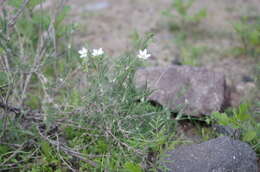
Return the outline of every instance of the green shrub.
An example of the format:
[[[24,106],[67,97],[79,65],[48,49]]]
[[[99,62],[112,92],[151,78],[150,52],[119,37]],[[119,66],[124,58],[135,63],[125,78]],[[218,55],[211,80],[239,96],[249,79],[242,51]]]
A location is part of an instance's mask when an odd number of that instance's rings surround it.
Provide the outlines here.
[[[234,49],[237,54],[241,54],[250,55],[256,57],[260,55],[260,21],[259,17],[256,21],[252,22],[248,22],[250,21],[246,18],[248,17],[242,17],[240,21],[233,24],[233,27],[235,31],[241,42],[241,45],[243,46]]]
[[[228,126],[240,132],[241,132],[240,139],[243,141],[247,142],[252,145],[252,146],[259,154],[260,150],[260,123],[256,121],[256,119],[250,113],[250,108],[249,104],[244,103],[246,104],[242,104],[237,108],[233,108],[231,112],[229,113],[222,113],[216,112],[212,114],[214,120],[216,120],[218,124],[225,126]]]
[[[199,24],[206,16],[207,18],[207,10],[205,9],[201,9],[197,12],[194,14],[190,14],[189,11],[195,1],[196,0],[189,0],[185,1],[181,0],[173,0],[170,8],[164,11],[163,10],[163,14],[171,19],[172,21],[170,25],[171,30],[175,31],[184,30],[188,28],[192,25],[193,28],[195,26],[193,25]],[[175,15],[172,13],[173,9],[177,14],[178,15]]]
[[[0,145],[0,170],[14,168],[20,171],[66,171],[70,170],[91,171],[125,171],[138,172],[156,168],[147,156],[154,151],[154,155],[159,155],[163,148],[178,140],[173,140],[175,121],[169,120],[171,115],[169,111],[160,107],[154,107],[146,99],[151,92],[147,90],[137,90],[134,85],[133,80],[136,69],[146,65],[145,61],[137,57],[138,50],[146,49],[153,34],[149,34],[144,38],[136,36],[134,49],[117,58],[109,57],[105,52],[94,56],[89,48],[87,55],[81,58],[70,42],[74,25],[67,25],[62,22],[68,12],[67,6],[56,13],[55,17],[43,9],[34,8],[43,1],[36,0],[26,4],[20,1],[13,0],[8,2],[12,10],[4,10],[0,20],[0,48],[1,64],[0,83],[1,88],[8,88],[1,93],[1,103],[7,108],[3,108],[3,118],[0,122],[1,135],[0,141],[6,144]],[[10,15],[14,15],[26,5],[21,14],[12,25],[8,25]]]
[[[174,37],[175,35],[174,42],[176,44],[179,50],[178,54],[180,58],[181,59],[179,59],[181,63],[186,65],[197,66],[201,63],[199,63],[199,58],[205,51],[206,47],[198,46],[194,46],[193,43],[189,43],[188,37],[193,34],[194,30],[194,26],[199,24],[203,19],[207,17],[207,13],[206,9],[200,9],[197,13],[193,14],[190,14],[189,10],[190,11],[195,0],[190,0],[186,1],[180,0],[173,0],[170,8],[164,11],[163,12],[164,15],[169,18],[169,23],[171,32],[172,31],[174,31]],[[172,13],[174,11],[176,14]]]

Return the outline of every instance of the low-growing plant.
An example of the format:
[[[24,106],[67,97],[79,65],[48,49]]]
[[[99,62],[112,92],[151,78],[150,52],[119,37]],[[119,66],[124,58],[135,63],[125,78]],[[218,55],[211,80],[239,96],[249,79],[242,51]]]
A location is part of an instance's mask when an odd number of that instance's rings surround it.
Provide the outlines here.
[[[250,55],[255,57],[259,56],[260,52],[260,18],[258,18],[252,22],[249,21],[248,17],[242,17],[239,22],[234,23],[233,26],[234,29],[241,42],[241,47],[238,47],[234,49],[235,53],[239,55],[239,54]]]
[[[199,59],[198,59],[205,51],[205,47],[197,46],[195,46],[188,41],[188,35],[194,31],[189,28],[194,28],[194,25],[196,25],[200,23],[207,15],[207,13],[206,9],[200,9],[197,13],[193,14],[190,14],[189,10],[190,11],[194,2],[196,1],[192,0],[184,1],[182,0],[173,0],[170,8],[164,11],[162,13],[170,19],[169,23],[171,31],[174,31],[175,33],[174,43],[176,44],[179,50],[178,54],[180,62],[181,63],[186,65],[197,66],[199,65]],[[176,14],[173,13],[175,12]]]
[[[224,113],[214,112],[212,115],[213,119],[216,120],[217,123],[221,125],[230,127],[234,129],[238,132],[239,132],[239,136],[238,136],[241,140],[249,143],[255,149],[257,153],[260,153],[260,123],[256,121],[256,120],[252,114],[251,116],[250,109],[250,105],[247,103],[243,103],[245,104],[241,104],[238,108],[234,108],[229,112]]]
[[[197,46],[192,44],[188,42],[187,38],[187,34],[183,32],[181,33],[179,33],[174,40],[174,42],[176,45],[179,51],[178,54],[179,60],[181,64],[193,66],[199,66],[200,64],[200,58],[203,54],[207,52],[207,47],[203,46]]]
[[[168,17],[172,20],[170,24],[170,26],[171,30],[176,31],[184,30],[189,28],[192,24],[192,27],[194,27],[194,25],[199,24],[207,15],[207,10],[205,9],[201,9],[197,12],[193,14],[189,14],[191,13],[189,12],[195,0],[189,0],[185,1],[181,0],[173,0],[170,8],[164,11],[163,12],[164,15]],[[178,14],[176,15],[172,13],[173,10]]]
[[[73,25],[67,25],[62,22],[66,15],[68,8],[58,7],[63,11],[55,10],[55,16],[40,8],[34,8],[44,1],[9,1],[10,9],[4,8],[3,13],[0,18],[1,23],[0,37],[0,50],[1,63],[0,84],[1,92],[0,107],[2,111],[0,123],[0,170],[10,170],[39,172],[44,171],[120,171],[139,172],[156,169],[155,163],[157,156],[162,152],[163,148],[177,142],[174,138],[174,130],[175,122],[170,119],[171,113],[167,110],[150,104],[146,97],[151,93],[148,89],[136,90],[134,83],[135,72],[138,68],[146,65],[145,59],[151,57],[146,48],[152,35],[148,33],[148,38],[137,38],[134,49],[117,58],[109,57],[103,49],[91,49],[87,46],[82,48],[78,53],[71,43],[71,33],[75,29]],[[11,26],[9,16],[17,16]]]

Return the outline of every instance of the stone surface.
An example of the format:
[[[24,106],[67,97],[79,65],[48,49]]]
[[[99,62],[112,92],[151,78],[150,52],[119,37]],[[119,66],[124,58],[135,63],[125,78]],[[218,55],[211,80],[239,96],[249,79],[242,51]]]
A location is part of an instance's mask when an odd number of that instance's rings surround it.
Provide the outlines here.
[[[225,126],[217,124],[213,124],[212,127],[214,130],[215,131],[220,134],[231,137],[237,139],[239,139],[240,138],[242,133],[241,129],[238,128],[238,129],[231,128],[230,126]]]
[[[225,98],[225,78],[223,74],[218,72],[213,72],[207,69],[198,67],[182,66],[173,65],[166,67],[151,67],[140,69],[136,72],[135,77],[135,83],[138,88],[144,88],[146,87],[153,91],[151,95],[147,98],[150,100],[169,108],[174,111],[180,111],[188,115],[199,116],[202,114],[206,115],[210,115],[214,111],[219,111],[223,107]]]
[[[249,145],[243,142],[236,140],[234,140],[226,136],[204,142],[200,144],[196,144],[188,146],[182,146],[172,151],[167,153],[166,156],[162,162],[162,169],[158,171],[169,172],[257,172],[257,160],[255,152],[251,149]]]
[[[234,107],[238,107],[242,102],[251,101],[253,100],[256,94],[257,90],[256,84],[254,78],[254,77],[258,75],[254,73],[252,65],[253,64],[255,63],[252,58],[244,58],[240,60],[236,58],[226,58],[217,62],[217,63],[213,61],[208,64],[205,64],[205,67],[211,70],[213,70],[219,72],[225,73],[226,79],[226,84],[229,90],[230,95],[229,98],[230,98],[229,102],[230,106]]]

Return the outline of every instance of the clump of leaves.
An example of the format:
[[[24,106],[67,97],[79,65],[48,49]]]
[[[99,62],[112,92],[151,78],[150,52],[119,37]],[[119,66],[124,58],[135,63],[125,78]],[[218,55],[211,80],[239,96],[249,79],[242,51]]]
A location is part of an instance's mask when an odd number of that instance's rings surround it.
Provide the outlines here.
[[[252,21],[250,21],[249,17],[242,17],[239,22],[234,23],[233,26],[234,29],[241,42],[241,47],[236,48],[234,49],[237,54],[242,54],[254,56],[254,57],[259,56],[260,52],[260,19],[259,17]]]
[[[69,129],[70,140],[70,144],[74,149],[80,145],[89,144],[82,150],[85,155],[92,154],[95,158],[94,159],[99,165],[94,171],[101,171],[105,169],[111,171],[116,171],[120,168],[123,171],[135,171],[140,172],[153,167],[147,159],[147,156],[151,151],[160,154],[164,146],[168,144],[175,134],[165,134],[170,132],[174,122],[169,120],[170,116],[169,111],[161,108],[152,106],[146,99],[149,94],[149,90],[136,90],[134,83],[134,75],[136,70],[146,63],[141,59],[137,58],[135,49],[133,52],[128,52],[124,54],[116,59],[112,59],[105,54],[94,56],[89,52],[87,60],[83,59],[82,64],[83,69],[86,73],[86,79],[88,84],[82,93],[76,94],[80,100],[83,112],[74,114],[73,123],[78,124],[73,127],[82,126],[82,132],[77,136],[73,136]],[[141,49],[146,48],[149,41],[147,38],[141,39],[136,38],[137,45]],[[81,164],[81,170],[93,170],[91,166]],[[78,104],[75,108],[80,108]],[[69,100],[71,97],[67,97]]]
[[[249,104],[245,103],[243,104],[242,104],[237,108],[232,109],[231,113],[224,113],[214,112],[212,116],[215,121],[219,124],[225,126],[231,127],[231,128],[239,130],[241,133],[240,139],[251,144],[254,149],[259,153],[260,151],[260,123],[256,121],[254,117],[250,114],[250,108]]]
[[[194,4],[195,0],[189,0],[185,1],[181,0],[173,0],[171,5],[170,8],[163,11],[163,14],[169,18],[169,20],[170,30],[176,32],[174,40],[179,50],[178,54],[179,58],[178,61],[182,64],[194,66],[198,66],[199,64],[198,58],[205,52],[205,47],[198,46],[194,46],[193,44],[189,42],[187,38],[190,32],[192,33],[195,31],[190,29],[190,28],[194,28],[194,25],[198,25],[203,19],[207,17],[207,10],[205,9],[201,9],[197,12],[193,14],[190,13],[193,4]]]
[[[205,46],[193,45],[193,44],[188,42],[187,38],[187,34],[184,32],[182,32],[178,34],[174,40],[179,51],[178,54],[179,59],[178,59],[181,64],[193,66],[200,66],[199,59],[203,54],[207,52],[207,47]]]
[[[52,114],[58,113],[49,106],[50,102],[45,102],[47,95],[60,94],[64,89],[57,90],[61,83],[56,81],[61,77],[65,77],[75,69],[75,65],[78,60],[72,57],[73,50],[67,49],[71,32],[75,26],[64,24],[63,21],[68,12],[69,8],[61,5],[54,15],[51,14],[44,9],[35,7],[45,1],[43,0],[31,0],[27,1],[13,0],[2,2],[2,9],[0,17],[0,82],[0,97],[1,109],[0,136],[1,148],[0,159],[0,170],[4,170],[21,169],[19,171],[32,169],[32,171],[54,171],[52,167],[65,167],[64,162],[60,156],[52,156],[52,159],[48,158],[47,151],[43,151],[45,146],[40,147],[42,140],[39,138],[38,133],[35,129],[36,124],[23,118],[29,113],[35,117],[33,109],[39,112],[46,111],[46,121],[50,121],[57,118]],[[59,153],[53,149],[53,155]],[[56,86],[56,91],[52,88]]]
[[[192,25],[194,25],[199,24],[206,16],[207,18],[207,10],[205,9],[201,9],[197,12],[193,14],[190,14],[189,12],[195,0],[186,0],[188,1],[180,0],[173,0],[170,8],[164,11],[163,10],[163,14],[171,19],[172,21],[170,26],[172,31],[178,31],[186,28]],[[176,15],[172,13],[173,10],[178,14]]]
[[[174,121],[170,121],[170,112],[162,108],[152,106],[146,99],[150,92],[149,90],[136,90],[134,83],[134,77],[136,69],[147,64],[144,60],[137,58],[137,50],[145,50],[153,34],[149,34],[143,40],[137,33],[134,50],[126,53],[116,59],[110,57],[105,54],[95,55],[89,51],[84,58],[80,58],[73,46],[67,45],[73,27],[65,25],[62,22],[67,13],[67,8],[60,8],[64,9],[54,17],[42,9],[33,8],[42,1],[30,1],[35,3],[23,4],[23,2],[12,0],[9,5],[13,5],[14,11],[2,11],[13,15],[23,6],[23,13],[17,19],[12,28],[8,26],[8,15],[3,14],[0,19],[1,28],[5,28],[0,31],[0,51],[5,71],[0,76],[1,88],[7,85],[9,89],[8,95],[1,94],[1,100],[7,100],[1,103],[8,108],[4,108],[3,119],[0,123],[1,132],[0,141],[5,141],[6,146],[0,146],[0,159],[1,169],[15,168],[21,171],[79,171],[134,171],[141,172],[155,167],[147,154],[155,154],[152,159],[156,160],[156,155],[160,154],[163,148],[172,142],[174,135]],[[14,106],[15,116],[9,107],[10,103]],[[30,140],[30,144],[22,144],[26,140]],[[19,147],[19,151],[15,150]]]

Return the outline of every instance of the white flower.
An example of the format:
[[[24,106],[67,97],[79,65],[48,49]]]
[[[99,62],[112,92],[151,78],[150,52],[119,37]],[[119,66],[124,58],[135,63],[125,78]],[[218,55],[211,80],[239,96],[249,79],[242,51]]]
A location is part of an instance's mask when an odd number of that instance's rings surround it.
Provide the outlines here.
[[[77,52],[80,54],[80,58],[86,58],[88,54],[88,51],[85,47],[81,47],[83,48]]]
[[[59,109],[59,105],[57,104],[52,105],[57,109]]]
[[[144,51],[140,50],[139,51],[138,58],[145,59],[145,60],[149,58],[151,55],[152,54],[147,54],[147,49],[142,50]]]
[[[102,48],[98,48],[100,49],[93,49],[92,56],[100,56],[104,54],[104,52]]]

